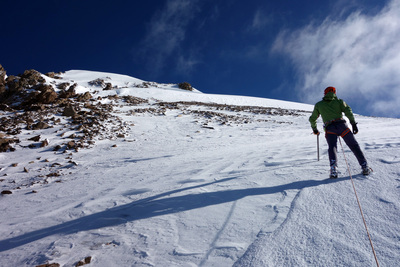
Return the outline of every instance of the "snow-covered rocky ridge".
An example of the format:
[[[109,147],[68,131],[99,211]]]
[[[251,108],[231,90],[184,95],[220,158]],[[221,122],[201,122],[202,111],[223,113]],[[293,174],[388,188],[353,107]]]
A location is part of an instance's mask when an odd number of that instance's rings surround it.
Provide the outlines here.
[[[328,181],[328,166],[325,141],[321,138],[321,161],[316,161],[316,137],[311,134],[308,119],[312,106],[298,103],[250,97],[204,94],[196,90],[190,91],[180,90],[177,85],[148,82],[122,75],[84,71],[70,71],[51,77],[42,74],[43,82],[57,93],[56,101],[23,111],[4,107],[0,114],[4,138],[19,140],[10,143],[7,152],[0,153],[0,191],[13,193],[0,196],[1,219],[0,266],[34,266],[52,263],[70,267],[91,256],[89,266],[371,266],[375,263],[341,153],[340,158],[341,178]],[[395,119],[365,117],[357,115],[360,131],[357,137],[375,173],[367,178],[360,176],[356,161],[346,146],[345,150],[381,266],[395,266],[400,260],[399,214],[400,160],[398,154],[400,121]],[[27,85],[28,94],[35,90],[31,85]]]

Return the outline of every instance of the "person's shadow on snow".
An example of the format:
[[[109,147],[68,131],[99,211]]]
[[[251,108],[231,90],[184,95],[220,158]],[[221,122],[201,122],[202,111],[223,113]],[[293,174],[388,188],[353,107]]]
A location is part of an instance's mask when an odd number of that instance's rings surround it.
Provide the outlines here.
[[[18,236],[0,241],[0,252],[9,250],[35,241],[55,234],[63,234],[65,235],[117,225],[132,221],[144,219],[191,210],[224,203],[235,201],[245,197],[277,193],[293,189],[302,189],[342,181],[349,178],[318,180],[310,180],[298,181],[283,185],[268,187],[240,189],[182,195],[180,196],[169,196],[180,192],[213,184],[227,182],[238,177],[232,177],[212,182],[184,188],[171,191],[136,201],[97,213],[83,217],[57,225],[41,229]]]

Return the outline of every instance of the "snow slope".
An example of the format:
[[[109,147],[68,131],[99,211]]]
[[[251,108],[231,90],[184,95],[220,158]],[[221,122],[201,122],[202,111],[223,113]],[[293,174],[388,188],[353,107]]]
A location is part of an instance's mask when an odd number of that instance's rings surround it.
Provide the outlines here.
[[[21,134],[25,137],[15,152],[0,153],[1,190],[11,190],[13,194],[0,196],[0,266],[34,266],[47,263],[58,263],[62,266],[72,266],[91,255],[91,266],[374,266],[375,262],[358,207],[341,149],[339,155],[340,179],[328,180],[328,162],[325,141],[320,137],[321,160],[317,161],[316,136],[312,135],[308,121],[312,105],[249,97],[204,94],[198,91],[190,92],[178,89],[176,85],[149,83],[148,88],[142,88],[143,81],[122,75],[83,71],[69,71],[62,75],[62,79],[45,78],[50,85],[70,81],[78,83],[77,92],[89,91],[96,97],[101,96],[101,102],[114,104],[113,114],[118,117],[124,127],[123,137],[98,138],[92,147],[74,152],[55,152],[48,148],[25,148],[28,138],[37,133],[49,140],[51,145],[59,144],[73,129],[60,125],[33,133],[26,131]],[[398,223],[400,215],[400,156],[400,120],[394,119],[365,117],[356,115],[360,131],[357,138],[374,172],[369,178],[362,177],[354,157],[345,145],[344,150],[375,248],[381,266],[397,266],[400,261],[400,227]],[[149,103],[132,106],[120,100],[109,100],[108,95],[128,95],[148,99]],[[111,82],[115,88],[105,91],[87,83],[98,78]],[[162,101],[170,102],[187,101],[200,102],[165,106],[161,113],[148,111]],[[224,109],[222,105],[253,106],[240,109]],[[260,107],[274,107],[270,113],[259,113]],[[104,125],[114,132],[115,123],[109,122]],[[282,113],[278,108],[295,110]],[[56,131],[65,133],[62,138]],[[60,176],[48,175],[55,172]]]

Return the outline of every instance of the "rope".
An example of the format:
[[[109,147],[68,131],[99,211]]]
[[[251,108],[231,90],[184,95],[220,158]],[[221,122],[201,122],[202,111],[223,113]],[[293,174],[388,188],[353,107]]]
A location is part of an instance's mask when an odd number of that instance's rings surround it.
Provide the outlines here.
[[[372,250],[376,263],[377,266],[379,267],[379,263],[377,257],[372,241],[371,237],[369,233],[365,218],[363,212],[362,207],[361,209],[361,204],[358,197],[355,186],[350,170],[349,165],[346,158],[341,140],[339,137],[339,141],[342,149],[343,154],[347,167],[352,184],[357,201],[360,211],[364,224],[369,240]]]

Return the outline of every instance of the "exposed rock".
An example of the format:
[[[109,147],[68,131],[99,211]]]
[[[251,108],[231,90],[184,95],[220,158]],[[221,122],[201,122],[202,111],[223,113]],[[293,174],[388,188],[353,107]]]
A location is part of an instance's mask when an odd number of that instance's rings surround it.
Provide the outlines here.
[[[0,138],[0,152],[7,152],[8,150],[12,151],[16,151],[15,150],[12,146],[11,148],[11,144],[15,143],[19,143],[19,139],[17,138],[9,138],[4,137]]]
[[[99,79],[96,79],[92,81],[88,82],[88,84],[92,86],[103,87],[103,88],[106,87],[105,81],[103,79],[97,78]]]
[[[89,257],[87,257],[82,261],[77,262],[75,266],[77,267],[79,266],[83,266],[90,263],[92,258],[90,255]]]
[[[35,124],[32,126],[32,130],[37,130],[50,128],[50,127],[47,123],[40,121],[42,122],[39,122]]]
[[[10,194],[12,194],[12,191],[8,190],[4,190],[0,193],[3,195]]]
[[[40,145],[40,147],[45,147],[49,145],[49,141],[50,140],[46,139],[42,141]]]
[[[58,96],[51,85],[47,85],[41,84],[36,89],[41,92],[36,97],[36,103],[38,103],[49,104],[54,103]]]
[[[62,90],[66,90],[70,85],[70,83],[66,82],[62,83],[61,83],[57,85],[57,88]]]
[[[56,172],[48,174],[47,173],[46,177],[56,177],[60,176],[60,174]]]
[[[47,73],[45,73],[45,75],[51,78],[56,79],[61,79],[61,77],[57,75],[59,75],[62,73],[49,72]]]
[[[93,97],[92,96],[89,92],[85,92],[84,94],[80,94],[77,99],[80,102],[84,102],[89,100]]]
[[[5,75],[5,71],[2,72],[0,67],[0,102],[13,106],[18,106],[21,102],[25,106],[29,106],[35,104],[42,103],[46,104],[54,102],[57,95],[54,90],[50,90],[51,86],[49,85],[46,86],[42,84],[46,81],[45,80],[40,73],[34,70],[26,70],[22,75],[18,76],[10,75],[4,80]],[[30,89],[34,88],[40,91],[34,91],[29,94],[25,89]],[[2,85],[5,80],[5,84],[3,87]],[[23,107],[16,107],[19,108],[25,108]],[[35,98],[40,97],[37,99]]]
[[[76,143],[73,141],[69,141],[67,144],[68,149],[72,149],[76,148]]]
[[[48,263],[46,264],[38,265],[35,267],[60,267],[60,264],[56,263]]]
[[[76,134],[74,134],[76,133],[72,134],[69,136],[68,137],[68,138],[72,139],[76,138]]]
[[[6,72],[2,65],[0,63],[0,97],[6,90],[5,86],[6,84]]]
[[[27,140],[38,142],[39,141],[41,136],[40,135],[36,135],[38,136],[35,136],[31,138],[30,138]]]
[[[21,79],[25,80],[30,86],[33,86],[39,83],[44,83],[45,81],[45,80],[38,71],[31,69],[32,70],[27,70],[21,75]]]
[[[58,96],[51,85],[40,84],[34,87],[37,91],[34,91],[29,94],[25,94],[24,98],[23,107],[25,107],[25,110],[43,110],[45,107],[41,105],[43,105],[44,104],[50,104],[54,103]]]
[[[91,262],[92,257],[90,256],[89,256],[85,258],[84,261],[87,265],[88,264]]]
[[[77,85],[76,83],[72,85],[67,89],[69,90],[64,90],[59,93],[59,98],[71,98],[76,96],[75,87],[76,89]],[[64,84],[68,84],[70,83],[66,83]]]
[[[184,90],[193,91],[193,88],[190,83],[186,82],[182,82],[184,83],[179,83],[178,86],[179,88]]]
[[[28,126],[28,128],[32,128],[29,126],[31,125],[35,122],[34,121],[32,117],[27,117],[25,120],[25,122]]]
[[[73,90],[75,93],[75,89],[78,85],[79,84],[75,83],[74,84],[70,86],[69,90]]]
[[[158,84],[154,82],[143,82],[140,84],[136,84],[135,87],[140,88],[147,88],[154,87],[158,87]]]
[[[127,95],[129,96],[123,96],[124,101],[130,104],[135,105],[146,103],[148,103],[148,100],[146,99],[141,98],[132,96]]]
[[[5,84],[5,81],[6,71],[2,65],[0,63],[0,84],[3,84],[1,83]]]
[[[63,112],[62,115],[65,116],[69,117],[73,117],[77,115],[77,113],[74,108],[75,107],[70,106],[66,106],[68,107],[65,107]]]
[[[112,90],[113,88],[111,83],[107,83],[104,85],[106,85],[104,89],[102,90]]]
[[[37,145],[35,144],[31,144],[27,146],[32,149],[34,148],[37,148]]]
[[[6,78],[6,84],[8,88],[3,94],[2,101],[3,103],[9,99],[6,99],[22,91],[25,86],[28,86],[25,81],[23,81],[17,76],[11,75]]]

